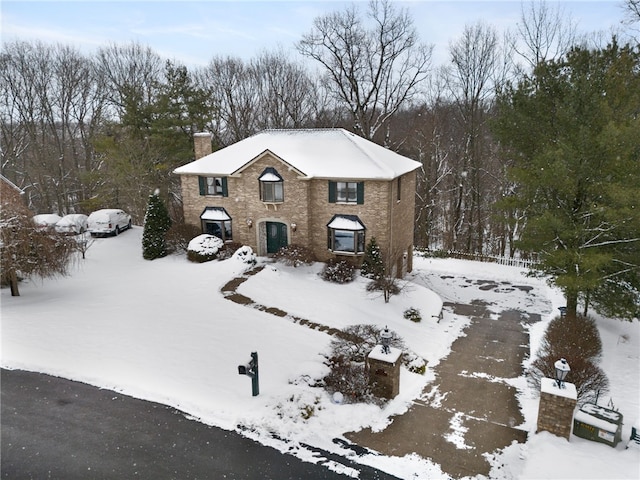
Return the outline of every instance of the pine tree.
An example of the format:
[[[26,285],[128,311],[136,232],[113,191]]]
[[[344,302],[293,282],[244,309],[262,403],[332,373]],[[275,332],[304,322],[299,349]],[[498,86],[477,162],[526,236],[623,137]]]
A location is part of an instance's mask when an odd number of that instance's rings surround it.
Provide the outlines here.
[[[165,240],[166,234],[171,225],[171,220],[164,202],[160,199],[158,190],[152,195],[150,195],[144,221],[144,227],[142,240],[143,258],[149,260],[163,257],[168,254]]]
[[[385,272],[384,264],[379,247],[374,236],[373,236],[366,246],[363,262],[361,266],[361,275],[376,280],[384,276]]]
[[[607,48],[595,51],[576,46],[564,59],[541,63],[531,77],[526,77],[515,87],[507,88],[499,100],[499,115],[495,131],[502,144],[509,148],[514,161],[510,174],[517,184],[512,201],[526,211],[526,221],[519,244],[522,250],[538,252],[541,260],[538,269],[565,293],[568,316],[575,317],[579,299],[603,314],[629,318],[640,315],[640,211],[637,206],[640,202],[638,155],[640,144],[640,48],[630,46],[620,47],[614,40]]]

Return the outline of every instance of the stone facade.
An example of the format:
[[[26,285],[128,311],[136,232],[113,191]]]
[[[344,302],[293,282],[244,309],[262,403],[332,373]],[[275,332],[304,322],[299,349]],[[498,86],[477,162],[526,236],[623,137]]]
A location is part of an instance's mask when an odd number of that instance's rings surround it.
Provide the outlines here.
[[[266,150],[255,159],[247,158],[247,164],[238,171],[226,177],[227,195],[201,195],[198,175],[180,174],[185,222],[202,228],[200,217],[206,207],[223,207],[232,219],[233,242],[250,246],[260,256],[267,255],[266,230],[268,222],[283,225],[286,230],[286,240],[288,244],[299,244],[312,249],[318,261],[324,262],[334,257],[347,258],[359,266],[364,254],[333,253],[328,247],[328,225],[334,215],[357,215],[366,228],[365,245],[374,236],[393,275],[400,277],[412,270],[412,264],[416,177],[415,170],[391,180],[361,179],[364,183],[364,200],[362,204],[329,202],[329,181],[341,181],[336,171],[336,178],[307,178],[291,165]],[[283,179],[284,201],[276,203],[261,202],[259,176],[269,167],[274,168]],[[202,155],[206,150],[206,142],[210,143],[210,137],[195,137],[196,155]]]
[[[569,439],[572,431],[573,417],[577,401],[576,389],[574,385],[569,383],[564,384],[565,388],[561,390],[555,386],[555,381],[544,377],[541,382],[541,388],[537,426],[537,432],[542,431],[547,431],[555,435]]]

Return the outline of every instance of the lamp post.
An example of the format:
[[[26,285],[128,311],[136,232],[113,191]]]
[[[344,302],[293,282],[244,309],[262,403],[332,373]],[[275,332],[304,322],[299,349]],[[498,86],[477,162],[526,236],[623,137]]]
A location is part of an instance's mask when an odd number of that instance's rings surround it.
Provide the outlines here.
[[[385,325],[385,329],[381,332],[380,336],[382,344],[382,349],[383,353],[388,354],[390,353],[390,342],[392,335],[390,331],[388,329]]]
[[[564,357],[554,363],[555,371],[555,377],[557,385],[560,389],[564,388],[564,381],[570,369],[569,365]]]

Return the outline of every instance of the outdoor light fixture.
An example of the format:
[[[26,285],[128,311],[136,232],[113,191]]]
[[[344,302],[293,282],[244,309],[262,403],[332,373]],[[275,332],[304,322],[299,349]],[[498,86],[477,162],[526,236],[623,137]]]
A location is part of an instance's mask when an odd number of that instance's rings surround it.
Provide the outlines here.
[[[380,336],[382,344],[382,349],[383,353],[388,354],[390,353],[390,342],[392,335],[391,333],[385,325],[385,329],[380,333]]]
[[[555,368],[555,372],[556,382],[559,388],[564,388],[564,381],[570,369],[569,365],[564,357],[554,363]]]
[[[250,228],[251,228],[253,223],[251,218],[248,218],[246,221],[247,226]]]
[[[297,224],[295,223],[291,223],[291,228],[294,233],[297,229]]]
[[[560,312],[561,318],[562,318],[566,317],[567,307],[565,306],[560,306],[562,307],[558,307],[558,309]]]

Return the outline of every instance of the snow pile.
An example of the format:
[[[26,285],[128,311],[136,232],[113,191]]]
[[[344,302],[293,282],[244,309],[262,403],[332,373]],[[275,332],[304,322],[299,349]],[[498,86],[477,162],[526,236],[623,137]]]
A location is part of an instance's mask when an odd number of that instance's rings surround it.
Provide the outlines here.
[[[194,252],[203,256],[209,256],[216,255],[220,249],[224,246],[224,242],[219,238],[215,236],[207,234],[203,234],[194,238],[189,242],[187,250]]]

